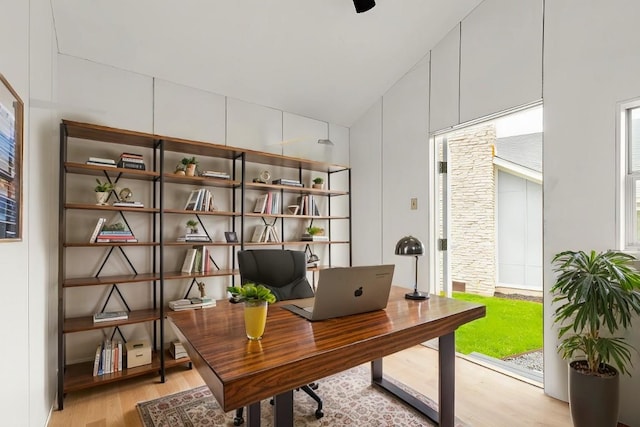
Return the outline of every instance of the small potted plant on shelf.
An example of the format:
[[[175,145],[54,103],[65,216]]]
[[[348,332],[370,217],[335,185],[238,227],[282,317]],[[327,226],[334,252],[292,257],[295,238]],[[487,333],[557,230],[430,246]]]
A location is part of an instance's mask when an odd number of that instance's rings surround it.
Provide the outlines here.
[[[246,335],[249,340],[260,340],[264,333],[266,323],[268,304],[276,301],[275,297],[269,289],[262,285],[257,285],[254,283],[248,282],[240,286],[227,287],[227,291],[231,293],[233,298],[237,302],[244,302],[244,314]]]
[[[179,165],[181,165],[184,167],[185,175],[188,176],[195,176],[196,170],[196,169],[198,162],[195,157],[184,157]]]
[[[321,189],[323,189],[324,185],[324,179],[321,177],[317,177],[313,179],[313,183],[312,188]]]
[[[107,181],[103,182],[96,178],[97,185],[94,188],[94,192],[95,190],[97,204],[102,206],[107,205],[107,201],[109,197],[110,193],[114,188],[113,184]]]
[[[186,222],[187,231],[192,234],[197,234],[199,230],[198,229],[198,222],[195,220],[191,219]]]
[[[569,361],[569,396],[571,417],[575,426],[616,426],[619,402],[619,374],[629,374],[632,347],[621,336],[615,337],[616,332],[630,327],[633,314],[640,314],[640,274],[630,265],[637,260],[629,254],[616,251],[597,252],[592,250],[588,253],[581,251],[566,251],[559,253],[553,258],[554,270],[558,275],[556,282],[551,289],[556,307],[553,321],[559,325],[558,337],[560,341],[558,351],[564,359]]]
[[[174,172],[175,175],[185,176],[186,172],[185,171],[186,165],[182,164],[182,162],[176,165]]]

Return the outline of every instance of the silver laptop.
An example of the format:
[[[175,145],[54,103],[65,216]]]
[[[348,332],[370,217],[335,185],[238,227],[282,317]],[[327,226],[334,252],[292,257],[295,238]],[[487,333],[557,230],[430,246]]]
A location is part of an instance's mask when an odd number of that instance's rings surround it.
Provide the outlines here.
[[[387,306],[394,270],[394,265],[376,265],[374,266],[341,267],[320,270],[316,293],[314,298],[299,300],[295,303],[284,305],[282,307],[311,321],[322,320],[383,309]]]

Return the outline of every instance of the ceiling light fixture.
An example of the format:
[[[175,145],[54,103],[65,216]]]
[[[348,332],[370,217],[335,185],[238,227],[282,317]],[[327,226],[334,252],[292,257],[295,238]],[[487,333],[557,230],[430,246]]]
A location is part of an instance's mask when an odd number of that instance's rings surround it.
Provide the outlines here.
[[[369,10],[375,6],[375,0],[354,0],[354,5],[356,9],[356,12],[359,13],[365,12]]]

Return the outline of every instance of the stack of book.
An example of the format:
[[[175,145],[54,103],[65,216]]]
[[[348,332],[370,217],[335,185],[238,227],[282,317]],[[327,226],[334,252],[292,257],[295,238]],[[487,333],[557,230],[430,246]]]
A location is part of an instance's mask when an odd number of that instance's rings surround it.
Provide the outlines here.
[[[99,218],[89,240],[89,243],[109,243],[113,242],[120,243],[133,243],[138,242],[131,230],[126,227],[122,224],[106,225],[106,218]]]
[[[95,241],[97,243],[134,243],[138,242],[131,230],[106,230],[102,229],[98,234]]]
[[[181,271],[185,273],[207,273],[211,271],[211,262],[208,248],[205,246],[199,246],[187,250]]]
[[[303,187],[303,185],[299,180],[295,180],[289,179],[281,178],[272,181],[272,184],[281,185],[292,186],[299,187]]]
[[[87,161],[86,160],[86,164],[91,165],[106,167],[111,167],[115,168],[116,164],[115,160],[111,159],[102,158],[94,157],[89,157]]]
[[[209,190],[205,189],[200,189],[196,190],[192,190],[190,194],[184,209],[186,210],[199,211],[214,211],[215,209],[213,202],[213,194]]]
[[[207,234],[203,233],[188,233],[184,235],[177,238],[178,243],[179,242],[211,242],[211,239]]]
[[[230,174],[226,172],[206,170],[206,171],[201,172],[201,176],[206,177],[218,178],[223,179],[230,179]]]
[[[144,161],[143,156],[139,154],[129,153],[122,153],[118,162],[117,167],[122,168],[135,169],[140,170],[144,170],[146,169]]]
[[[188,298],[171,301],[169,303],[169,308],[175,311],[190,310],[197,309],[201,309],[209,307],[212,307],[216,305],[216,301],[211,298],[203,298],[195,297],[193,298]]]
[[[182,343],[181,342],[176,340],[176,341],[171,342],[169,349],[170,353],[174,359],[186,358],[188,355]]]
[[[93,316],[93,321],[94,323],[114,321],[120,320],[124,320],[128,319],[128,311],[114,311],[112,312],[105,312],[95,313]]]
[[[141,202],[137,201],[124,201],[120,200],[122,201],[117,201],[113,203],[114,208],[115,207],[128,207],[143,208],[144,206],[145,205]]]
[[[301,237],[302,242],[303,241],[329,241],[329,236],[325,235],[316,235],[318,234],[312,235],[307,233],[303,233]]]
[[[93,371],[93,376],[98,376],[118,372],[123,369],[123,346],[121,341],[110,340],[106,340],[98,346],[95,355]]]

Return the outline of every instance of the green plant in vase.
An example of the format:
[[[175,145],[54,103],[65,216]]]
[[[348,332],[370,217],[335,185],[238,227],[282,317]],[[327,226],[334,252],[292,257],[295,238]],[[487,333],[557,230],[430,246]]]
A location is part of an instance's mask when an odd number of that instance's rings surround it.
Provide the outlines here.
[[[198,162],[196,158],[194,157],[184,157],[181,161],[179,165],[179,166],[182,165],[183,169],[185,172],[186,176],[194,176],[196,171],[196,169]]]
[[[262,285],[258,285],[248,282],[241,286],[232,286],[227,288],[227,291],[231,293],[234,299],[239,302],[244,302],[244,312],[245,330],[247,338],[251,340],[261,340],[266,326],[268,304],[276,302],[276,299],[271,290]]]
[[[629,369],[633,347],[615,333],[630,327],[633,316],[640,314],[640,275],[631,264],[637,260],[631,255],[616,251],[597,252],[592,250],[588,253],[583,251],[566,251],[556,254],[553,259],[554,270],[558,275],[557,280],[551,289],[556,307],[553,321],[559,325],[558,337],[560,341],[558,351],[564,359],[569,361],[569,397],[572,419],[575,426],[616,426],[619,401],[619,374],[630,374]]]
[[[324,181],[325,180],[321,177],[317,177],[313,179],[313,188],[322,189],[323,189]]]
[[[94,188],[96,196],[96,200],[98,205],[107,205],[107,201],[110,195],[110,192],[114,189],[114,185],[108,181],[102,182],[96,178],[97,185]]]
[[[191,219],[186,222],[187,230],[188,228],[189,232],[194,234],[198,233],[198,222],[195,220]]]

